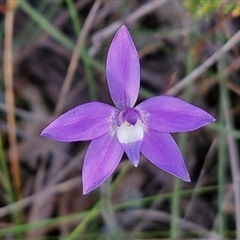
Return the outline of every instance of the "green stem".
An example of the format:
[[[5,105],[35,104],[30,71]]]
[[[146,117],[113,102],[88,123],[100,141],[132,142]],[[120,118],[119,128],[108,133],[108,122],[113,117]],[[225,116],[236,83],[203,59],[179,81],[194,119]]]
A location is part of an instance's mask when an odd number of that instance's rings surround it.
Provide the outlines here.
[[[107,232],[110,233],[111,237],[116,236],[118,236],[118,238],[120,233],[119,229],[113,209],[111,205],[110,199],[111,195],[111,178],[108,178],[100,187],[100,204],[101,212],[107,228]]]
[[[218,232],[221,237],[224,238],[226,227],[226,223],[225,216],[222,206],[223,208],[223,204],[225,193],[224,186],[226,178],[226,164],[227,154],[226,141],[226,137],[224,133],[219,132],[219,136],[218,157]],[[225,59],[223,55],[223,58],[218,61],[218,75],[220,82],[219,94],[220,96],[220,101],[219,122],[221,126],[225,126],[224,113],[224,108],[223,103],[224,93],[226,86],[225,82],[226,78],[222,70],[225,66]],[[223,42],[222,36],[221,33],[218,37],[220,44]]]

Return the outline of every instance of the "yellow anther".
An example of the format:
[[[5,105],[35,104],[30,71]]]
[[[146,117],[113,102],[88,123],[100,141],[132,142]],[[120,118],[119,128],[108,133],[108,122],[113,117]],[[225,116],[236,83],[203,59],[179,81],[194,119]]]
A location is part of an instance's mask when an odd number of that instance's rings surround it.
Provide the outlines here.
[[[124,122],[127,126],[131,126],[131,124],[127,121]]]

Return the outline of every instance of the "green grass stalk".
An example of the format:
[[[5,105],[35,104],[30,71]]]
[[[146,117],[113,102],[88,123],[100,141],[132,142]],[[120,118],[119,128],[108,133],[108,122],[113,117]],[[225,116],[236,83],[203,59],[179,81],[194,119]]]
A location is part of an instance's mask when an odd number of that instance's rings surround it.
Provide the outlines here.
[[[218,233],[224,240],[226,228],[226,220],[225,215],[223,209],[223,205],[225,194],[224,185],[226,181],[226,161],[228,157],[226,145],[226,137],[224,133],[218,132],[219,137],[218,152],[218,206],[218,220],[217,218],[218,226]],[[223,56],[218,62],[217,68],[218,66],[219,89],[219,94],[220,98],[219,105],[220,103],[219,110],[219,123],[223,127],[225,127],[224,112],[223,102],[225,87],[226,89],[226,78],[224,73],[223,70],[225,67],[225,57]],[[218,39],[221,43],[223,42],[222,35],[223,34],[219,34]]]

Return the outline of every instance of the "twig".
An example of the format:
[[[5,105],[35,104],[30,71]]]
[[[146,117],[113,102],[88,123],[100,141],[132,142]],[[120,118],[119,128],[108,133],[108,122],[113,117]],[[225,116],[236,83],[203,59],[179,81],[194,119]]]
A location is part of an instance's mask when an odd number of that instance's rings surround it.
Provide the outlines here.
[[[116,30],[122,26],[120,25],[126,24],[130,24],[134,22],[144,16],[155,10],[167,2],[169,2],[167,0],[163,0],[159,1],[154,0],[147,3],[137,9],[133,12],[127,16],[120,19],[114,22],[103,29],[95,33],[92,37],[92,42],[93,44],[89,50],[89,55],[94,57],[101,47],[102,44],[106,38],[107,38],[115,32],[118,31]]]
[[[85,148],[81,151],[68,162],[62,169],[58,171],[58,172],[54,177],[49,180],[48,185],[49,187],[55,185],[64,180],[67,176],[68,175],[75,170],[78,166],[82,164],[81,160],[84,158],[86,152],[86,148]]]
[[[27,111],[19,108],[15,108],[15,109],[14,113],[16,117],[17,116],[25,120],[35,120],[35,121],[41,116],[38,116],[34,115]],[[8,108],[6,104],[4,103],[0,103],[0,111],[5,112],[7,112]],[[43,119],[46,119],[46,117],[43,117]]]
[[[15,113],[14,104],[13,81],[13,58],[12,53],[13,33],[14,11],[13,9],[9,9],[6,13],[5,24],[5,28],[4,51],[4,75],[5,85],[6,91],[5,89],[5,94],[7,109],[7,124],[8,128],[9,150],[9,156],[11,167],[11,173],[13,181],[13,185],[16,193],[16,197],[18,198],[20,193],[21,181],[21,177],[19,163],[19,158],[17,149],[16,130]],[[9,5],[11,4],[9,0]]]
[[[171,88],[167,93],[169,95],[175,95],[180,91],[185,88],[185,86],[197,79],[202,74],[218,60],[222,57],[221,56],[227,52],[237,44],[240,40],[240,30],[232,36],[222,47],[213,54],[201,65],[194,70],[188,75],[185,77],[178,83]]]
[[[216,150],[217,144],[217,139],[215,138],[212,143],[206,156],[204,163],[197,181],[194,187],[194,190],[198,189],[204,186],[204,181],[207,175],[207,172],[209,167],[212,162],[212,157]],[[194,208],[198,207],[197,206],[197,202],[196,200],[199,196],[196,191],[194,191],[191,196],[191,198],[188,204],[184,213],[184,218],[187,219],[188,219],[193,216],[195,216],[191,214],[194,214],[195,210]]]
[[[69,180],[65,182],[58,184],[54,186],[49,187],[44,190],[37,193],[31,196],[25,198],[19,201],[8,205],[4,207],[0,208],[0,218],[1,218],[11,213],[12,212],[18,211],[28,206],[37,199],[40,198],[45,198],[50,196],[48,195],[51,195],[60,194],[71,190],[77,187],[79,187],[79,177],[75,177],[75,178]]]
[[[59,96],[58,103],[55,110],[55,115],[57,115],[61,112],[64,105],[67,94],[71,85],[72,81],[77,65],[79,57],[79,55],[83,46],[85,40],[91,28],[91,26],[95,18],[97,11],[100,6],[101,2],[101,0],[97,0],[94,4],[89,13],[83,26],[82,30],[79,35],[78,41],[77,42],[72,56],[70,62],[68,70],[65,78],[64,83]]]

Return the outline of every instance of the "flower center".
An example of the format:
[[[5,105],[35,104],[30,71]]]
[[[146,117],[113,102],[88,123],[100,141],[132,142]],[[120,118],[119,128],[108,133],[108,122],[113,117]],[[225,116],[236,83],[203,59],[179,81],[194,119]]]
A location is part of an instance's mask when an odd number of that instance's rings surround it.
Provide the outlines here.
[[[117,123],[119,127],[122,123],[124,123],[129,126],[131,125],[135,126],[135,125],[140,118],[140,114],[137,110],[133,108],[128,107],[121,112],[119,114],[117,117]]]
[[[143,139],[144,130],[144,126],[140,118],[140,114],[136,109],[130,108],[125,108],[117,117],[117,121],[118,127],[117,132],[117,136],[120,143],[125,144],[140,141]]]

